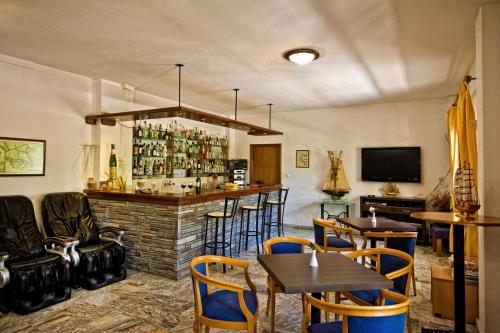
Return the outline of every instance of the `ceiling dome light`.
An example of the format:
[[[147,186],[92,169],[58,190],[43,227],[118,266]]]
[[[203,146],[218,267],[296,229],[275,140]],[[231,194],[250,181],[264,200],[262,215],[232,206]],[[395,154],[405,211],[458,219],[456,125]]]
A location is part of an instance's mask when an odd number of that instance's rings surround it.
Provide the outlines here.
[[[300,65],[304,65],[310,63],[315,60],[319,57],[319,53],[315,50],[311,49],[296,49],[288,51],[284,54],[284,58],[290,61]]]

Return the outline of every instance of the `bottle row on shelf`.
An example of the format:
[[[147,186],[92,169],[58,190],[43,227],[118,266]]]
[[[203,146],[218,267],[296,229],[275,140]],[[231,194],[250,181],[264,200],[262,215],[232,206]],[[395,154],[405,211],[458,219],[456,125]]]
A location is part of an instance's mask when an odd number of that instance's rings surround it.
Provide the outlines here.
[[[138,176],[159,176],[172,177],[176,176],[183,177],[190,177],[199,174],[225,174],[226,170],[225,159],[200,159],[183,156],[177,156],[174,158],[144,158],[144,156],[134,154],[132,172],[133,177]]]
[[[195,144],[191,141],[187,141],[183,142],[179,141],[173,141],[171,144],[159,142],[142,143],[140,139],[134,140],[133,149],[133,155],[140,155],[148,157],[166,157],[172,154],[185,154],[189,156],[194,155],[200,156],[206,159],[215,159],[224,157],[224,147],[220,146],[199,145]]]
[[[228,140],[226,136],[213,133],[207,133],[207,131],[199,129],[196,127],[192,128],[188,128],[183,125],[177,123],[177,121],[173,121],[167,126],[164,129],[161,124],[147,124],[146,121],[142,124],[135,122],[133,129],[133,139],[142,139],[163,140],[170,141],[181,138],[196,141],[201,144],[220,146],[228,146]]]

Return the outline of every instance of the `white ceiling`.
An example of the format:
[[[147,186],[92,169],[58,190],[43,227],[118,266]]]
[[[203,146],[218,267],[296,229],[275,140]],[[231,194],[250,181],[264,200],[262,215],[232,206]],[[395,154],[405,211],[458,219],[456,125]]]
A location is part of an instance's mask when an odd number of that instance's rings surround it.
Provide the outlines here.
[[[239,88],[239,110],[243,112],[266,112],[268,103],[274,103],[273,111],[289,111],[447,96],[455,93],[457,85],[475,61],[474,21],[481,4],[496,1],[464,0],[211,0],[88,0],[84,1],[50,0],[27,1],[0,0],[0,53],[20,58],[94,78],[103,78],[131,85],[142,91],[177,100],[177,74],[174,63],[184,63],[182,102],[197,107],[231,115],[234,108],[234,88]],[[302,67],[282,59],[283,52],[296,47],[314,47],[322,56],[313,63]]]

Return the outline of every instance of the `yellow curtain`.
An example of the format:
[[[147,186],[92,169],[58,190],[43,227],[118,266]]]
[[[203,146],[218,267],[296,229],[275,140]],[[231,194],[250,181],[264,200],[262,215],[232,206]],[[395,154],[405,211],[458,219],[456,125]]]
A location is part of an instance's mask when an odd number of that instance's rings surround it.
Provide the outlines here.
[[[468,89],[467,83],[465,81],[460,84],[458,97],[456,105],[451,106],[448,112],[448,131],[450,143],[450,168],[452,197],[453,199],[453,193],[455,173],[458,167],[466,163],[473,169],[475,176],[475,193],[477,198],[477,182],[478,178],[477,159],[477,121],[476,116]],[[465,255],[478,257],[478,234],[477,227],[465,227]],[[453,229],[450,229],[450,251],[453,251]],[[452,205],[454,212],[455,210],[452,199]]]

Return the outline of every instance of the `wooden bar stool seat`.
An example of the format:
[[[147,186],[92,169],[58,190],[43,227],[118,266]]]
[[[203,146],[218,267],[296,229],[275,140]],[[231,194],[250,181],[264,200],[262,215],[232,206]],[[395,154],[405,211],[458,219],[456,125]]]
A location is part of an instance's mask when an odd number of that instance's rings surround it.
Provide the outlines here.
[[[251,210],[258,210],[259,208],[258,206],[254,205],[246,205],[241,207],[242,209]]]
[[[214,211],[216,212],[211,212],[207,213],[208,218],[209,217],[216,218],[221,218],[225,216],[227,218],[231,218],[232,216],[232,214],[225,214],[224,212]]]

